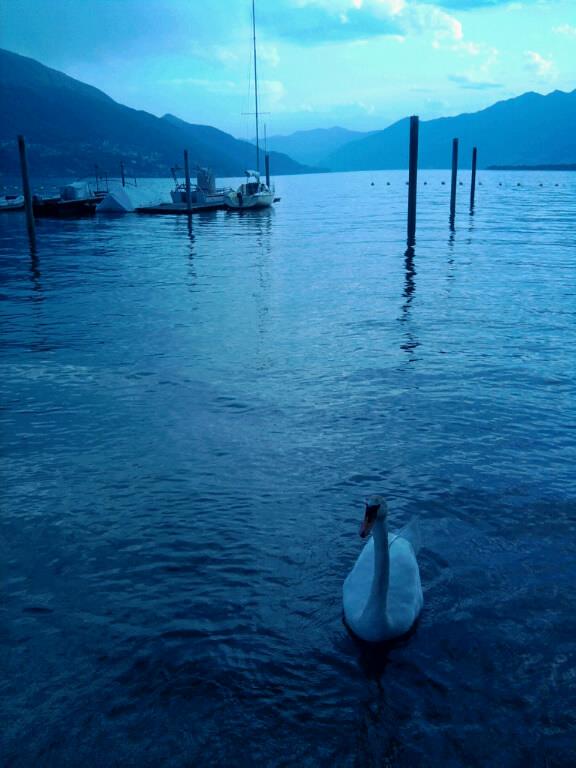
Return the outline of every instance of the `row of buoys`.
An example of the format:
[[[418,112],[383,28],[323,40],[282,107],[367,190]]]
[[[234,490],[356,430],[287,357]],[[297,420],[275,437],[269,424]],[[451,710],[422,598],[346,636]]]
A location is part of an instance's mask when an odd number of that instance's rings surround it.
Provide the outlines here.
[[[4,193],[9,193],[12,191],[20,192],[21,188],[21,186],[17,185],[6,185],[2,187],[0,187],[0,190]],[[37,185],[34,189],[44,190],[46,186],[42,185]]]
[[[517,182],[516,186],[523,186],[522,182]],[[459,181],[459,186],[463,186],[465,182]],[[544,183],[540,182],[538,187],[544,187]],[[390,186],[391,182],[387,181],[385,186]],[[447,183],[444,181],[440,181],[441,185],[445,185]],[[498,186],[503,186],[503,182],[498,182]],[[559,187],[559,183],[554,183],[554,187]],[[426,185],[429,183],[425,180],[422,185]],[[375,186],[375,182],[371,181],[371,186]],[[482,186],[482,182],[478,182],[478,186]],[[409,183],[407,180],[404,185],[408,185]]]
[[[521,182],[517,182],[516,185],[517,187],[523,186]],[[539,187],[543,187],[544,185],[541,181],[539,184]],[[554,183],[554,186],[557,187],[559,186],[559,183]],[[503,186],[502,182],[500,182],[499,181],[498,186]]]

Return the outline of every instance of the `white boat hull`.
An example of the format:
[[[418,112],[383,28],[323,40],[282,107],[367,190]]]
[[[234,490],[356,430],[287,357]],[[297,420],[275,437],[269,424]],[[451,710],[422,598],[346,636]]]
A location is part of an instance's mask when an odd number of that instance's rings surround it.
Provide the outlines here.
[[[242,194],[238,192],[231,192],[228,196],[226,201],[229,208],[240,210],[264,208],[269,207],[274,203],[274,193],[270,191],[265,192],[258,192],[254,194]]]
[[[18,210],[24,207],[24,197],[21,195],[9,195],[0,197],[0,211]]]
[[[115,184],[96,206],[97,213],[109,213],[116,214],[133,212],[142,207],[159,205],[163,200],[163,196],[156,190],[146,186],[136,187],[123,187]]]
[[[122,213],[129,212],[133,212],[135,208],[134,204],[124,189],[117,189],[113,191],[110,191],[96,207],[97,212]]]

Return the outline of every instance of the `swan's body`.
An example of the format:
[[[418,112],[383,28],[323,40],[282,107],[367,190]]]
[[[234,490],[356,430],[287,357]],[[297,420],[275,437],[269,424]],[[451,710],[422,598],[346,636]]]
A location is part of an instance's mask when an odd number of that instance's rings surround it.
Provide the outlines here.
[[[361,535],[366,535],[371,529],[374,535],[368,541],[343,585],[343,606],[346,623],[357,636],[369,642],[382,642],[402,635],[409,631],[422,609],[423,599],[419,570],[414,549],[406,538],[387,533],[386,508],[379,503],[373,520],[368,520],[368,510],[377,508],[375,504],[367,507],[367,515]]]

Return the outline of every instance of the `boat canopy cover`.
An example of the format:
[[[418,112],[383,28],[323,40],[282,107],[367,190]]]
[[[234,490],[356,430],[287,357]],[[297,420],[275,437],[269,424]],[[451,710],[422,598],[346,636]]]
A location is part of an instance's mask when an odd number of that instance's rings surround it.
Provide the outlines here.
[[[84,181],[76,181],[60,188],[60,193],[61,199],[67,201],[85,199],[92,196],[88,184]]]
[[[248,177],[253,177],[259,180],[260,179],[260,175],[257,171],[251,170],[245,170],[245,175]]]
[[[214,193],[216,189],[215,179],[214,175],[210,169],[198,167],[197,172],[197,184],[198,188],[205,192],[210,193]]]

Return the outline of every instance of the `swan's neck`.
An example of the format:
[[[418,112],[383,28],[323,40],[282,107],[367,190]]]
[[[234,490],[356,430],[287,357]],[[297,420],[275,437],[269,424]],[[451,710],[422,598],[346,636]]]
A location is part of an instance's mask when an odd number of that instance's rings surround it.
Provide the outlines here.
[[[387,523],[385,519],[378,518],[373,528],[374,548],[374,574],[369,597],[364,613],[366,617],[377,618],[381,621],[387,621],[387,600],[389,581],[390,560],[389,555]]]

